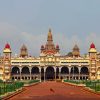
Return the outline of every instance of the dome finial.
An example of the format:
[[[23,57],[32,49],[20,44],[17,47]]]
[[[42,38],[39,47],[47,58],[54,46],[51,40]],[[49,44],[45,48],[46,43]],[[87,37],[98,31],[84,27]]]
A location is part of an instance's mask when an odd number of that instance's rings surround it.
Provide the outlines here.
[[[51,28],[49,28],[49,32],[51,33]]]
[[[5,49],[11,49],[10,46],[11,45],[7,42],[5,46]]]
[[[52,36],[51,29],[49,27],[48,38],[47,36],[47,41],[53,41]]]
[[[90,48],[95,48],[95,44],[92,42],[90,46]]]

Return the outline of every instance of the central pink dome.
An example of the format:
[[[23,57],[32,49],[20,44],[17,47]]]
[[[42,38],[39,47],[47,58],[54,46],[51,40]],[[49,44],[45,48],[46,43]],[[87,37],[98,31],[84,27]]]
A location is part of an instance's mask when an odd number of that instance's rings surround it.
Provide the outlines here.
[[[10,45],[7,43],[5,46],[5,48],[10,49]]]
[[[90,46],[90,48],[95,48],[95,46],[93,42]]]

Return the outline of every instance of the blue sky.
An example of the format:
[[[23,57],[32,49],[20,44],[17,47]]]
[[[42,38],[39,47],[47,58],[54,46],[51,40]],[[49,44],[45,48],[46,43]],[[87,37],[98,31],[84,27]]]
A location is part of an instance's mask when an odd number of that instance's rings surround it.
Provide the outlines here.
[[[61,52],[62,54],[66,54],[70,51],[71,51],[74,45],[78,44],[80,48],[82,54],[87,53],[89,48],[90,43],[93,42],[95,43],[98,50],[99,52],[100,48],[100,0],[0,0],[0,35],[1,33],[0,40],[0,51],[2,52],[4,46],[6,42],[9,42],[11,45],[13,53],[14,55],[15,53],[19,54],[19,51],[22,44],[26,44],[28,48],[31,55],[38,56],[40,52],[40,45],[45,44],[47,36],[48,30],[50,28],[52,29],[53,37],[54,35],[54,40],[55,44],[59,44],[61,48]]]

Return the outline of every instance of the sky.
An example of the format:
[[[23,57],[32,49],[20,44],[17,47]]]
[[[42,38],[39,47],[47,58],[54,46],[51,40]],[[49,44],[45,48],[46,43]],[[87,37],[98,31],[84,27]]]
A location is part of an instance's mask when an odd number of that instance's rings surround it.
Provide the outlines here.
[[[40,49],[41,45],[46,43],[48,31],[50,27],[51,28],[55,45],[59,43],[61,55],[65,55],[69,52],[72,51],[73,46],[76,44],[79,46],[81,54],[83,54],[88,53],[89,47],[92,42],[94,42],[99,53],[100,49],[100,0],[0,0],[0,53],[2,53],[5,45],[8,42],[11,46],[11,47],[13,54],[19,54],[21,46],[24,44],[26,45],[28,49],[29,55],[35,56],[39,56],[40,52]]]

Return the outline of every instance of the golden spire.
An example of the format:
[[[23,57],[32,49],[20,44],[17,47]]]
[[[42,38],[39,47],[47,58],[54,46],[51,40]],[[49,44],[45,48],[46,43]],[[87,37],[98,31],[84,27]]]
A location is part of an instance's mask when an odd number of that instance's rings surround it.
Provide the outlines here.
[[[51,29],[49,29],[47,40],[48,41],[53,41],[52,36]]]

